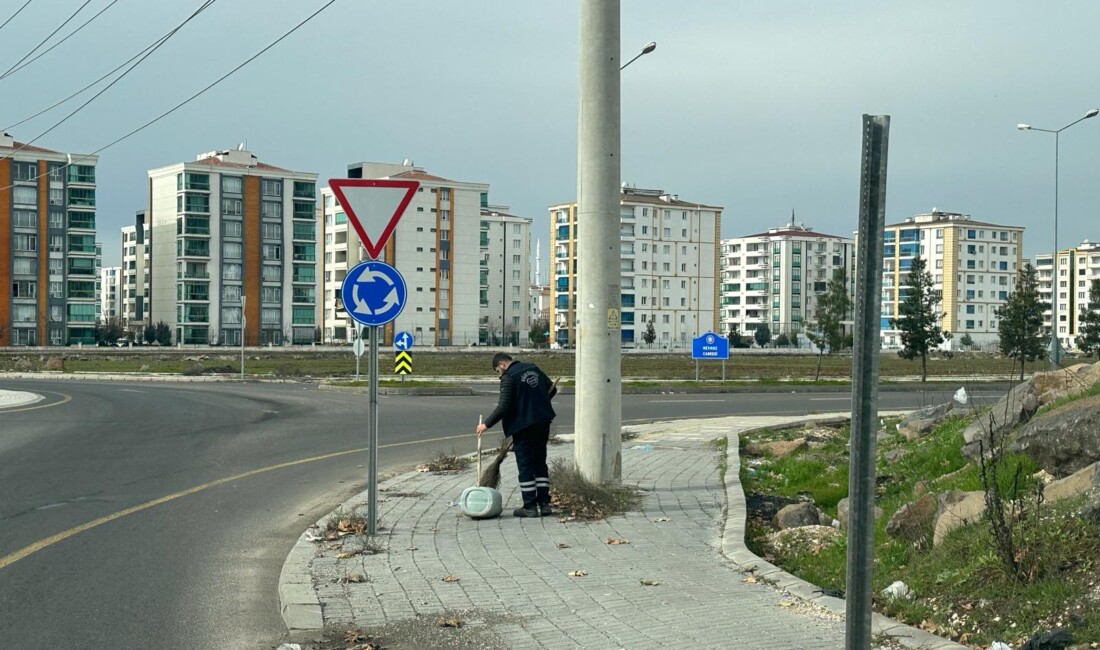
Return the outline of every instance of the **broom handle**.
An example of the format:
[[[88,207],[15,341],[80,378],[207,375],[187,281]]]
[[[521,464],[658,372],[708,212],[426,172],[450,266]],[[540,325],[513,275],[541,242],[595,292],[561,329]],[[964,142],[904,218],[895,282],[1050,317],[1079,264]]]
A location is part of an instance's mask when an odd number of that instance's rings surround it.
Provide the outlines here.
[[[480,483],[480,479],[482,472],[482,451],[481,434],[478,434],[477,439],[477,473]],[[479,427],[483,422],[482,415],[479,413]]]

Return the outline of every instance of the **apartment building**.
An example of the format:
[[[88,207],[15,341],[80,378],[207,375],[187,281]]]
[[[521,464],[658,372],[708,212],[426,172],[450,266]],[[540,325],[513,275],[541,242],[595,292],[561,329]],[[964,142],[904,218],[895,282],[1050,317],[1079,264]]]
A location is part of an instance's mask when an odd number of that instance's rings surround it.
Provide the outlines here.
[[[967,214],[939,211],[934,208],[931,212],[914,215],[902,223],[884,226],[881,338],[885,348],[900,347],[900,335],[889,322],[898,314],[898,307],[906,295],[906,280],[914,257],[921,256],[933,278],[935,289],[941,292],[942,329],[954,337],[943,345],[943,349],[961,349],[963,336],[969,335],[976,349],[994,349],[1000,340],[995,310],[1003,305],[1014,288],[1017,274],[1023,263],[1024,228],[977,221]]]
[[[651,322],[656,336],[653,346],[683,347],[699,334],[720,328],[718,308],[719,238],[722,208],[688,201],[659,189],[643,189],[624,185],[621,190],[620,229],[621,340],[624,347],[644,346],[643,336]],[[550,206],[551,227],[550,248],[554,253],[551,308],[551,341],[557,346],[576,346],[576,322],[578,237],[583,237],[584,227],[577,219],[576,202]]]
[[[123,313],[122,298],[124,294],[123,281],[123,267],[101,267],[99,274],[100,306],[98,321],[102,323],[112,320],[117,320],[121,321]]]
[[[382,329],[383,343],[388,344],[396,331],[408,331],[414,335],[417,345],[437,346],[472,345],[481,342],[482,311],[491,307],[482,300],[481,271],[486,260],[482,251],[481,209],[488,206],[489,184],[452,180],[431,174],[409,161],[400,164],[360,162],[348,166],[348,178],[416,180],[420,185],[379,258],[400,271],[407,285],[407,300],[401,315]],[[339,296],[347,270],[368,257],[341,207],[327,187],[322,189],[324,257],[322,335],[324,341],[338,343],[353,340],[355,323],[348,318]],[[514,251],[509,251],[506,281],[511,283],[511,271],[515,269]],[[521,274],[521,287],[527,283],[525,266]],[[514,239],[509,232],[508,245],[514,249]],[[511,315],[506,306],[504,317]]]
[[[20,346],[93,344],[95,340],[98,274],[96,258],[95,224],[97,156],[68,154],[18,142],[7,133],[0,133],[0,239],[0,288],[0,346]]]
[[[141,336],[145,327],[149,325],[148,319],[149,287],[145,277],[149,268],[151,248],[150,241],[150,224],[146,219],[145,210],[138,210],[135,216],[135,225],[121,228],[122,252],[122,270],[123,278],[122,313],[123,327],[137,338]]]
[[[743,336],[750,335],[759,327],[766,325],[774,338],[781,334],[797,336],[799,344],[804,346],[810,344],[803,335],[807,323],[813,320],[818,297],[826,291],[828,282],[836,270],[843,268],[847,274],[850,294],[854,293],[854,279],[851,271],[854,264],[854,239],[816,232],[804,224],[796,224],[793,210],[790,223],[755,234],[721,241],[720,319],[722,323],[721,333],[736,330]]]
[[[289,170],[265,163],[241,146],[234,150],[222,150],[199,154],[194,162],[182,162],[150,170],[147,212],[152,245],[149,267],[149,323],[168,322],[173,330],[173,343],[239,345],[256,345],[308,344],[314,342],[317,319],[317,237],[316,174]]]
[[[1050,252],[1035,256],[1040,296],[1050,306],[1055,267],[1058,277],[1058,294],[1055,306],[1058,313],[1058,338],[1063,349],[1076,349],[1076,339],[1080,332],[1080,317],[1082,310],[1089,307],[1089,287],[1093,279],[1100,279],[1100,243],[1090,242],[1086,239],[1076,247],[1058,251],[1056,265]],[[1051,324],[1051,309],[1044,311],[1044,323],[1049,333]]]
[[[532,218],[509,214],[509,206],[483,206],[481,212],[479,250],[480,257],[479,280],[479,295],[480,305],[478,342],[482,345],[527,345],[531,326],[529,280],[531,265],[529,255]]]

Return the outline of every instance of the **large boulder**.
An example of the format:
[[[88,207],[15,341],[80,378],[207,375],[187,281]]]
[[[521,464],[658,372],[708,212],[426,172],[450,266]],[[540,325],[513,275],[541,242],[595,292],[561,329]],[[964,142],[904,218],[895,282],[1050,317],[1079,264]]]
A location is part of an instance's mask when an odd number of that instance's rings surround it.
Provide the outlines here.
[[[50,371],[64,371],[64,358],[60,357],[52,357],[47,360],[46,369]]]
[[[806,448],[808,444],[806,439],[802,438],[792,440],[780,440],[768,442],[757,443],[750,445],[750,451],[755,454],[762,455],[771,455],[778,458],[784,457],[798,450]]]
[[[1016,385],[987,412],[981,414],[963,431],[964,443],[962,454],[971,459],[975,459],[980,455],[981,444],[988,448],[990,429],[995,436],[1000,436],[1020,422],[1029,420],[1039,408],[1040,404],[1034,389],[1035,376],[1025,382]]]
[[[774,524],[780,530],[807,526],[830,525],[831,519],[823,513],[812,503],[798,503],[785,506],[775,516]]]
[[[830,526],[806,526],[797,528],[782,530],[768,535],[767,544],[773,551],[780,555],[788,555],[805,552],[816,555],[822,550],[839,542],[843,534]]]
[[[1100,460],[1100,396],[1093,396],[1069,404],[1032,420],[1019,429],[1015,439],[1009,446],[1009,450],[1026,454],[1038,465],[1056,478],[1065,477]]]
[[[904,418],[897,426],[898,431],[908,440],[912,441],[922,437],[928,433],[951,414],[955,405],[954,400],[942,404],[926,407],[913,412]]]
[[[1044,487],[1043,494],[1045,501],[1052,502],[1088,493],[1095,490],[1100,494],[1100,463],[1094,463],[1064,478],[1050,482]]]
[[[891,537],[923,546],[927,544],[933,521],[937,511],[937,499],[931,494],[924,494],[920,498],[901,507],[890,519],[886,526],[886,533]]]
[[[937,512],[933,525],[933,546],[939,546],[948,533],[960,527],[978,522],[986,510],[985,492],[981,491],[974,491],[968,492],[956,490],[951,490],[937,495]]]
[[[838,502],[837,507],[837,519],[841,530],[846,530],[848,526],[849,514],[849,498],[845,497]],[[883,509],[877,505],[873,507],[874,518],[876,521],[883,516]]]

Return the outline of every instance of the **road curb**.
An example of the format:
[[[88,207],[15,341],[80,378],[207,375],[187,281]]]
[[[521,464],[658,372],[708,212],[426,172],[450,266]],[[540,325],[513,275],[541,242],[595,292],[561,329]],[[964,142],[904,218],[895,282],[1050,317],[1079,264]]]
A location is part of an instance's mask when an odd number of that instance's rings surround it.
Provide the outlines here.
[[[830,612],[842,616],[846,616],[846,600],[824,594],[821,588],[791,574],[754,554],[744,543],[747,514],[746,500],[740,480],[739,436],[764,429],[778,430],[778,427],[759,427],[732,434],[727,436],[725,481],[726,503],[725,519],[721,541],[721,553],[744,573],[751,573],[775,585],[795,597],[818,605]],[[891,637],[907,647],[925,650],[971,650],[965,646],[899,622],[877,613],[872,613],[872,634]],[[849,417],[839,417],[814,422],[828,423],[849,422]]]
[[[323,629],[323,620],[322,607],[316,593],[308,568],[314,555],[314,548],[311,543],[305,540],[306,531],[296,541],[285,561],[279,576],[278,591],[281,615],[290,634]]]

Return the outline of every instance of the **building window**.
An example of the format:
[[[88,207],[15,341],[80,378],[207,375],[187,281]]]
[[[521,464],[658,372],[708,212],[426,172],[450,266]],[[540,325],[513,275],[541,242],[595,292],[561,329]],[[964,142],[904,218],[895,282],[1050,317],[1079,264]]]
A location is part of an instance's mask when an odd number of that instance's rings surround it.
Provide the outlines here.
[[[280,202],[270,201],[263,201],[261,204],[261,217],[265,219],[282,219],[283,214],[282,205]]]
[[[223,194],[232,194],[241,195],[243,192],[243,185],[241,177],[226,176],[221,176],[221,190]]]
[[[261,179],[261,193],[263,196],[280,197],[283,195],[283,184],[282,180],[270,179]]]
[[[234,220],[226,220],[222,222],[223,235],[226,237],[240,238],[242,237],[243,229],[242,222]]]

